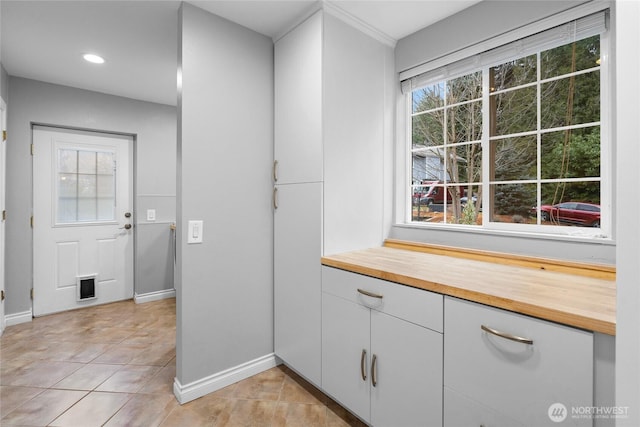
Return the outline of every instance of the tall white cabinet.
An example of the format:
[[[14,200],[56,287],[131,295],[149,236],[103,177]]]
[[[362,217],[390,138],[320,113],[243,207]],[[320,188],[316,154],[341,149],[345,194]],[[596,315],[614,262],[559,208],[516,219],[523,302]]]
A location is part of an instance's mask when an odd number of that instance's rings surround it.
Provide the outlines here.
[[[322,61],[322,13],[316,13],[277,42],[275,46],[275,93],[274,202],[274,301],[275,353],[288,365],[316,385],[321,385],[320,338],[321,319],[320,292],[321,285],[320,260],[322,253]]]
[[[393,55],[391,48],[358,30],[324,10],[319,10],[276,42],[275,48],[274,247],[274,283],[275,353],[289,366],[317,386],[321,386],[321,268],[320,259],[321,255],[381,245],[383,238],[383,191],[385,135],[385,118],[389,119],[391,101],[386,99]]]

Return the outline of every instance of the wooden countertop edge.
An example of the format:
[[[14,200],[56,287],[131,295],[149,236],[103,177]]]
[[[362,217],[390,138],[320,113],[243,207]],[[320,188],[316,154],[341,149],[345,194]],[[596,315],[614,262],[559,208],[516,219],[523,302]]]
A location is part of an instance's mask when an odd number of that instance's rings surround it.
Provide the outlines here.
[[[596,318],[537,305],[472,290],[429,281],[409,276],[394,273],[353,263],[341,261],[327,257],[321,257],[322,265],[336,268],[418,288],[437,293],[467,300],[558,323],[587,330],[615,336],[616,330],[615,321],[610,321],[603,318]]]
[[[392,239],[387,239],[382,246],[386,247],[440,255],[443,255],[488,262],[552,271],[608,280],[616,280],[616,270],[615,266],[603,264],[587,263],[527,256],[496,252],[463,248]]]

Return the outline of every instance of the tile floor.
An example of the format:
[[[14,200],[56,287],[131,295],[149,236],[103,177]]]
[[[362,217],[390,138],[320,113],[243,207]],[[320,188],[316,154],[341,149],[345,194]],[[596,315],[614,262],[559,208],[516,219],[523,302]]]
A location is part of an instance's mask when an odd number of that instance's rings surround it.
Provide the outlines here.
[[[172,392],[175,369],[175,299],[168,299],[142,304],[127,301],[36,318],[32,322],[8,327],[0,339],[0,426],[138,426],[143,427],[200,426],[364,426],[358,420],[326,396],[285,367],[280,366],[183,405],[178,404]]]

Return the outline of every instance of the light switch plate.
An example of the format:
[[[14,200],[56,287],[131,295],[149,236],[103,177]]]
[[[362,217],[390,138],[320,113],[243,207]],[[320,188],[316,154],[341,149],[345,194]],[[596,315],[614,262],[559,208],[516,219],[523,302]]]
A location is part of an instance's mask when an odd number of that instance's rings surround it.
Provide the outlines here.
[[[189,220],[188,223],[188,228],[187,243],[192,244],[203,243],[203,220]]]
[[[156,219],[156,210],[154,209],[147,209],[147,221],[155,221]]]

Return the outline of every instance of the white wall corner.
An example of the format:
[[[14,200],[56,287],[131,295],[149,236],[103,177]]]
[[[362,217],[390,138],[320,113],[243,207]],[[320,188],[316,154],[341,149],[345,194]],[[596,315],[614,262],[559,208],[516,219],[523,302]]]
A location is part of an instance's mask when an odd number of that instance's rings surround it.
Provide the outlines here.
[[[173,391],[179,403],[184,404],[213,392],[277,366],[283,362],[272,353],[253,360],[190,383],[182,385],[176,377],[174,381]]]
[[[5,326],[11,326],[23,323],[31,322],[33,318],[33,313],[31,309],[27,311],[5,315]]]
[[[322,1],[322,8],[325,12],[329,13],[352,27],[357,29],[372,38],[394,49],[395,47],[397,40],[367,23],[343,9],[334,2]]]
[[[134,300],[136,304],[148,303],[148,302],[160,300],[164,299],[175,298],[176,294],[175,289],[170,289],[166,290],[158,291],[141,294],[134,293]]]

